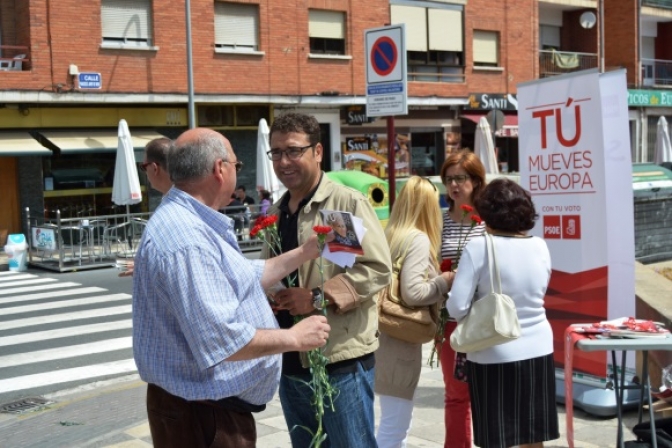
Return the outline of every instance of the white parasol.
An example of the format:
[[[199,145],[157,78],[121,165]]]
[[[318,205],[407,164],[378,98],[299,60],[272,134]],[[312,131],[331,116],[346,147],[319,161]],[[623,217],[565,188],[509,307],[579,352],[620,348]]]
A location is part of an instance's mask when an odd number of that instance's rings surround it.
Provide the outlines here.
[[[485,117],[480,117],[475,134],[474,152],[479,157],[485,168],[485,172],[488,174],[498,174],[499,170],[495,153],[491,130],[487,120]]]
[[[670,138],[668,124],[665,117],[661,116],[658,121],[657,126],[657,135],[655,147],[655,155],[654,160],[657,165],[665,162],[672,162],[672,144]]]
[[[131,222],[129,205],[138,203],[142,201],[142,195],[135,161],[133,144],[127,122],[122,118],[119,123],[118,132],[118,143],[112,192],[112,202],[118,205],[125,205],[128,221]]]
[[[278,200],[286,190],[285,186],[278,179],[274,171],[272,163],[267,156],[267,152],[270,151],[269,133],[270,133],[266,120],[262,118],[259,122],[257,142],[257,161],[256,182],[258,190],[264,189],[270,192],[272,197],[273,202]]]

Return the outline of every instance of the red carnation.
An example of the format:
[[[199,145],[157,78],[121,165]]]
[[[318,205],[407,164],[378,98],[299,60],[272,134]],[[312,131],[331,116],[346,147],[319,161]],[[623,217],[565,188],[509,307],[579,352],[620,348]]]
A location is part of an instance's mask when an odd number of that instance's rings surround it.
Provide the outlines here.
[[[441,272],[448,272],[452,270],[452,260],[450,259],[444,259],[441,264],[440,267]]]
[[[466,213],[470,213],[474,211],[474,209],[472,206],[464,204],[466,205],[460,205],[461,210]]]
[[[319,235],[325,235],[329,233],[333,229],[329,226],[325,226],[317,225],[313,227],[313,230]]]
[[[262,229],[260,225],[255,225],[250,231],[250,236],[252,237],[256,237],[259,231]]]
[[[481,220],[480,216],[473,214],[470,218],[472,222],[476,225],[480,225],[482,222],[482,218]]]

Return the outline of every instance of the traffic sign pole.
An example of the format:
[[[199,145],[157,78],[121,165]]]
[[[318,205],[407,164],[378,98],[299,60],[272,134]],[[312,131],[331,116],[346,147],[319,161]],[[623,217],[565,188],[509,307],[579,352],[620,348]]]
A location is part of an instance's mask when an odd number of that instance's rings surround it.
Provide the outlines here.
[[[389,209],[391,210],[396,198],[395,154],[395,149],[394,145],[395,139],[395,129],[394,116],[387,116],[387,130],[388,152],[388,179],[389,193],[388,191]]]

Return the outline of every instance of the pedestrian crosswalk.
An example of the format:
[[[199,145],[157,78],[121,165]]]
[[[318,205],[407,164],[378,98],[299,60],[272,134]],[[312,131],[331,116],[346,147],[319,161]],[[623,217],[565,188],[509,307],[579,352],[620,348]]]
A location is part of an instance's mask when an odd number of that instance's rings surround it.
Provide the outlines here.
[[[132,356],[131,295],[112,291],[96,286],[87,286],[73,281],[62,281],[53,275],[18,272],[0,272],[0,404],[26,396],[40,395],[80,384],[137,372]]]

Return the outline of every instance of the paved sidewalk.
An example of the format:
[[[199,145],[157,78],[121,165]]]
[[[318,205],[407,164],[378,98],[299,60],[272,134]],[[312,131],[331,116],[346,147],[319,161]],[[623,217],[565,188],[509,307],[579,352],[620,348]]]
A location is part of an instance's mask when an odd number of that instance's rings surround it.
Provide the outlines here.
[[[146,386],[135,374],[108,384],[94,384],[75,390],[49,396],[55,403],[41,410],[17,416],[0,413],[0,446],[15,448],[90,448],[146,448],[152,446],[144,403]],[[443,414],[443,383],[440,369],[423,367],[415,408],[413,425],[407,448],[443,448],[444,433]],[[577,448],[606,448],[616,446],[616,419],[595,418],[576,409],[574,423]],[[258,448],[287,448],[291,446],[277,394],[265,411],[256,415],[258,434]],[[567,446],[564,434],[565,421],[564,406],[558,406],[561,438],[545,444],[546,448],[558,448]],[[636,421],[636,412],[629,412],[626,416],[625,440],[633,439],[629,430]],[[429,352],[429,345],[425,345],[425,359]],[[377,401],[375,415],[380,415]]]

